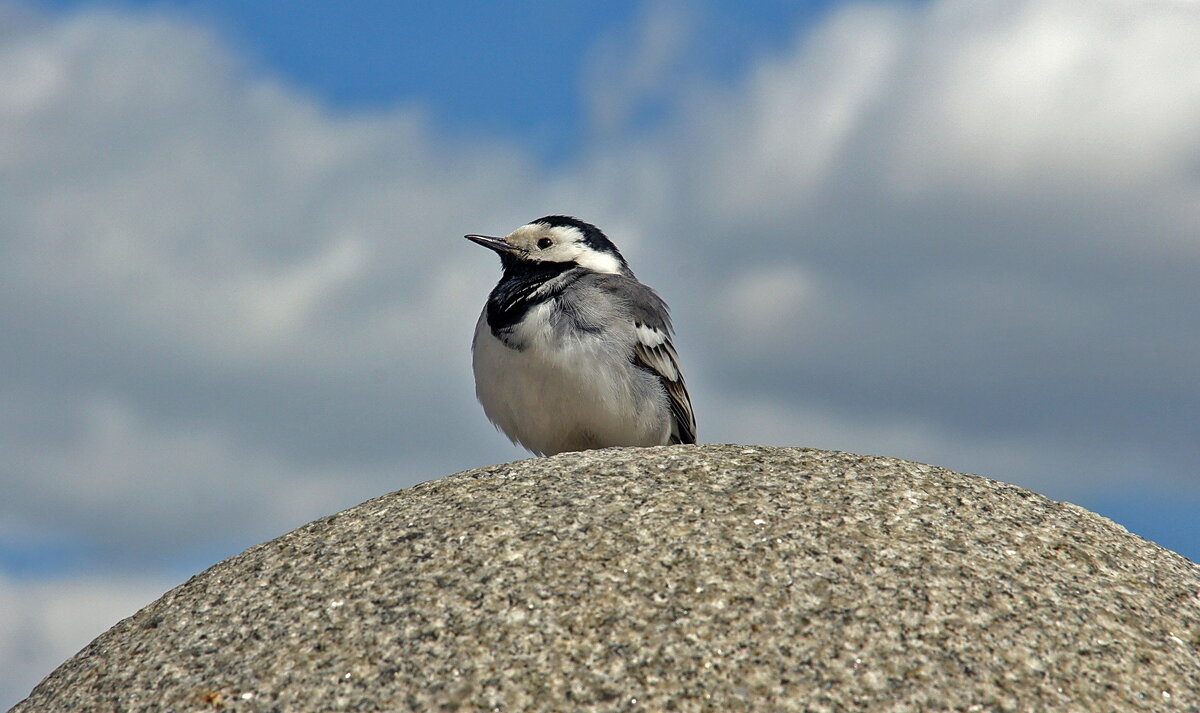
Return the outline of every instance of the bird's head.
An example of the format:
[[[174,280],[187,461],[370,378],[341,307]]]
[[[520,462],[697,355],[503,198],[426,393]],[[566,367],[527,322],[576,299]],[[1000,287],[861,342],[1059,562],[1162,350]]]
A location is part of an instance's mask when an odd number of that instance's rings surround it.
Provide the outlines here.
[[[463,237],[498,253],[505,270],[549,263],[571,263],[598,273],[631,275],[628,265],[614,244],[594,225],[569,216],[554,215],[541,218],[520,227],[505,237],[494,237],[472,234]]]

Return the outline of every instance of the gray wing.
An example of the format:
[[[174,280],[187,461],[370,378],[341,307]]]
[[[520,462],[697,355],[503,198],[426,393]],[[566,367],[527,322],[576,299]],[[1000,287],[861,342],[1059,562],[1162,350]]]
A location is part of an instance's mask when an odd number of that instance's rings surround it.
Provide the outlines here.
[[[632,356],[633,363],[657,376],[667,393],[672,420],[671,443],[696,443],[696,422],[677,353],[672,342],[672,328],[667,306],[653,290],[632,278],[614,275],[599,276],[611,293],[622,298],[633,320],[637,339]]]

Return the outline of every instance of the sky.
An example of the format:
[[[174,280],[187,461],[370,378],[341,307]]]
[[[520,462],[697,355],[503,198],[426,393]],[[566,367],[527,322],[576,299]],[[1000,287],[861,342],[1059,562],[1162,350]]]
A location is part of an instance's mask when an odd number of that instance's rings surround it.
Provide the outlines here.
[[[542,214],[570,213],[600,225],[639,274],[670,303],[702,441],[804,446],[907,458],[991,477],[1089,508],[1194,560],[1200,559],[1200,289],[1200,5],[1190,0],[978,0],[671,3],[663,0],[562,3],[341,3],[334,9],[273,2],[96,2],[0,0],[0,440],[0,710],[16,702],[59,663],[117,621],[220,559],[372,497],[465,469],[526,457],[489,424],[473,398],[469,346],[475,319],[499,272],[494,256],[461,239],[464,233],[502,234]]]

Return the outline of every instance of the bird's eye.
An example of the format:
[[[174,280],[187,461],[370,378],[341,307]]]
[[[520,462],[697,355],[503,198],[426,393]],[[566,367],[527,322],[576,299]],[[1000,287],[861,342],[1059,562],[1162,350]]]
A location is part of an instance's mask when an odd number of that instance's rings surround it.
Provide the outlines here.
[[[550,247],[553,243],[552,239],[546,238],[541,238],[537,243],[538,249],[545,249]]]

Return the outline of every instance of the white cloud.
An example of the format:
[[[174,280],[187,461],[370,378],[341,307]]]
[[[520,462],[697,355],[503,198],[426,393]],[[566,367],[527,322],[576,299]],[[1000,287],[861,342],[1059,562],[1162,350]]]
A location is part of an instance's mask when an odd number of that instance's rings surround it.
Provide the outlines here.
[[[111,626],[151,602],[176,582],[162,577],[128,576],[82,576],[36,581],[19,580],[0,574],[0,643],[0,672],[0,708],[7,709],[28,695],[31,689],[57,666]]]
[[[944,441],[1020,442],[1048,464],[1063,461],[1049,443],[1075,454],[1078,464],[1043,482],[1075,479],[1082,490],[1121,478],[1138,458],[1161,488],[1200,488],[1189,472],[1197,453],[1194,427],[1200,396],[1184,365],[1200,348],[1193,280],[1200,258],[1196,134],[1200,121],[1200,88],[1188,68],[1200,61],[1200,7],[1192,3],[1035,1],[1016,3],[937,2],[919,6],[846,6],[803,37],[793,51],[757,67],[740,87],[699,96],[686,113],[696,124],[665,133],[660,159],[675,166],[674,215],[663,222],[688,248],[659,253],[701,276],[684,283],[680,324],[705,327],[706,374],[720,386],[714,399],[742,399],[752,393],[782,407],[851,414],[851,419],[923,423]],[[820,281],[818,296],[804,300],[803,320],[779,320],[769,331],[775,348],[756,350],[737,340],[728,316],[745,311],[748,276],[770,261],[801,266]],[[1120,442],[1124,453],[1097,470],[1090,454],[1107,450]],[[716,310],[708,309],[714,281],[727,285]],[[712,438],[700,411],[701,434]]]
[[[792,53],[767,59],[755,68],[744,84],[726,95],[703,95],[685,114],[698,118],[698,134],[687,137],[704,145],[704,150],[694,152],[696,184],[692,188],[701,204],[728,215],[741,215],[748,211],[789,214],[822,198],[824,183],[837,176],[854,142],[862,137],[880,102],[887,101],[911,33],[911,10],[899,6],[851,4],[798,42]]]
[[[635,24],[633,37],[614,36],[602,39],[592,48],[585,88],[589,116],[593,130],[608,136],[625,127],[643,103],[672,94],[682,60],[694,35],[693,20],[682,5],[664,0],[656,0],[643,4],[640,17]]]
[[[0,440],[4,445],[5,518],[90,539],[117,552],[211,546],[212,537],[262,537],[379,492],[484,462],[489,428],[471,401],[468,346],[474,316],[495,275],[495,264],[458,236],[525,221],[541,208],[524,162],[509,149],[455,144],[426,130],[417,110],[341,119],[329,116],[309,98],[257,76],[211,33],[162,16],[97,11],[76,13],[52,22],[33,17],[0,38],[0,168],[6,198],[0,210],[0,321],[6,334]],[[449,449],[479,431],[481,446]]]
[[[1198,153],[1184,144],[1197,135],[1193,120],[1200,112],[1200,95],[1189,78],[1200,74],[1200,58],[1193,42],[1200,25],[1194,4],[1170,1],[1146,3],[1111,1],[1087,4],[1066,0],[1024,0],[1016,3],[988,1],[972,6],[940,2],[929,9],[906,88],[891,181],[896,190],[968,181],[972,188],[1024,194],[1036,187],[1078,195],[1085,191],[1126,192],[1134,185],[1151,183],[1193,168]]]

